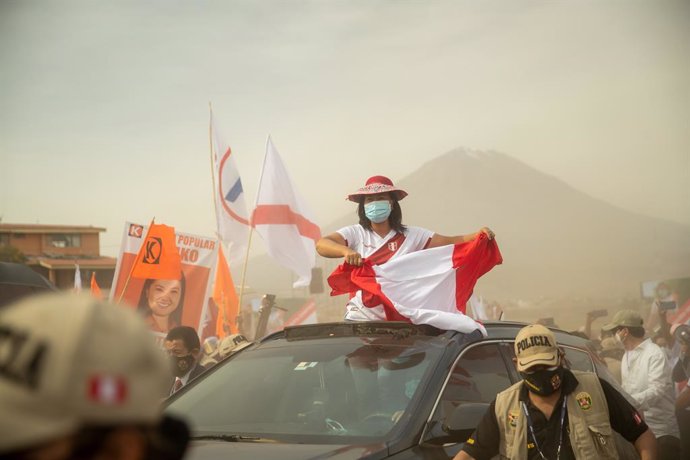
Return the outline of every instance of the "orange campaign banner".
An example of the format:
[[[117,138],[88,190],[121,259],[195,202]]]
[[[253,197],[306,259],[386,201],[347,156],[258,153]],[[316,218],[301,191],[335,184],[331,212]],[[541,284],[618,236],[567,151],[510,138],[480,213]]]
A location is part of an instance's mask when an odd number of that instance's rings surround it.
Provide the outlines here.
[[[170,279],[179,280],[181,275],[181,258],[175,242],[175,231],[173,227],[159,224],[151,224],[147,232],[145,239],[137,255],[131,276],[135,278],[166,279]]]
[[[91,292],[92,296],[93,296],[98,299],[103,299],[102,291],[101,290],[98,284],[95,276],[95,272],[92,272],[92,275],[90,285]]]
[[[231,274],[224,254],[221,247],[218,253],[218,263],[216,271],[216,277],[214,285],[213,298],[218,308],[218,312],[216,324],[216,336],[221,339],[228,335],[238,333],[237,321],[237,317],[239,313],[239,301]]]
[[[154,224],[155,227],[167,227],[163,231],[171,234],[161,237],[159,233],[148,231],[148,225],[126,222],[110,295],[111,299],[138,311],[158,338],[162,340],[171,328],[182,325],[194,327],[202,340],[207,334],[206,329],[215,330],[215,312],[210,308],[219,244],[218,239],[190,234],[177,231],[170,232],[173,228]],[[170,235],[175,239],[171,242],[177,249],[178,264],[166,262],[164,268],[152,269],[153,264],[149,263],[146,269],[137,273],[143,277],[132,276],[139,267],[132,267],[136,262],[140,262],[139,256],[148,257],[151,262],[164,255],[166,248],[170,247]],[[151,235],[162,240],[150,240]],[[146,243],[150,241],[154,241],[147,248]],[[168,254],[174,261],[176,256]]]

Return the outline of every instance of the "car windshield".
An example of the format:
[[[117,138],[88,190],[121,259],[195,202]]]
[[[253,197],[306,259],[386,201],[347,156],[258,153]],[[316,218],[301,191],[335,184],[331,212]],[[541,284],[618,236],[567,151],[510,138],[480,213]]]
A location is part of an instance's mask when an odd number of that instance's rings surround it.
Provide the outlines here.
[[[380,337],[372,338],[354,337],[308,340],[289,342],[283,339],[267,342],[255,349],[245,351],[225,362],[169,405],[166,411],[185,417],[190,424],[194,437],[227,436],[284,440],[319,443],[352,443],[356,437],[364,441],[384,440],[388,433],[411,417],[412,408],[420,395],[439,355],[443,352],[445,341],[423,335],[404,338]]]

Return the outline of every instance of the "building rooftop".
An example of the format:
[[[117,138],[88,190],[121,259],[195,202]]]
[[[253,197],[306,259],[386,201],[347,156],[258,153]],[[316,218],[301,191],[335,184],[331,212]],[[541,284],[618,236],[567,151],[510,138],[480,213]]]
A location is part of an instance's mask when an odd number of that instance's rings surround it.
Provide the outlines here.
[[[102,227],[67,225],[55,225],[33,224],[6,224],[0,223],[0,233],[98,233],[107,231]]]
[[[102,256],[89,258],[83,257],[62,257],[58,258],[46,257],[30,257],[26,264],[33,265],[39,265],[48,269],[54,270],[67,269],[74,269],[77,264],[82,269],[101,269],[114,268],[116,264],[117,259],[112,257]]]

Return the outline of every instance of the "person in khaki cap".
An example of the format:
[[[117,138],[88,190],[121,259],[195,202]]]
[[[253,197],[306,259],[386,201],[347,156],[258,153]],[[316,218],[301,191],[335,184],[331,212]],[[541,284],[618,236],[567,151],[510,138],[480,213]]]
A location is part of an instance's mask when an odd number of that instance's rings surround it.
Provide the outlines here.
[[[498,394],[474,432],[454,460],[502,458],[518,460],[531,459],[619,459],[612,428],[631,442],[642,460],[656,459],[656,443],[653,435],[639,414],[613,386],[592,373],[572,371],[564,367],[564,354],[558,347],[552,332],[542,325],[530,325],[520,330],[515,341],[516,367],[523,380]]]
[[[637,403],[658,442],[660,460],[680,459],[680,434],[675,413],[675,393],[672,380],[672,370],[664,351],[645,336],[642,317],[638,312],[631,310],[621,310],[616,313],[610,322],[602,327],[603,331],[613,333],[616,340],[621,343],[625,350],[621,363],[621,371],[622,387]]]
[[[84,295],[54,293],[24,299],[0,309],[0,458],[45,460],[80,459],[182,459],[190,433],[184,423],[162,415],[159,396],[168,382],[170,367],[165,355],[155,344],[143,321],[133,311]]]

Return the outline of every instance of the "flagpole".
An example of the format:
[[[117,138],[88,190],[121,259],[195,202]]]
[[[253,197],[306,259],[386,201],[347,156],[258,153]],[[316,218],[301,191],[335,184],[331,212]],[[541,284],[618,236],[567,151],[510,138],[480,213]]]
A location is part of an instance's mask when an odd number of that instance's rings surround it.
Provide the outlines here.
[[[212,182],[212,191],[214,207],[213,211],[216,222],[216,237],[221,245],[222,247],[223,241],[219,234],[218,208],[216,192],[215,171],[215,167],[213,135],[213,119],[212,104],[209,100],[209,144],[210,162]],[[227,319],[224,310],[224,305],[218,305],[219,313],[220,315],[222,310],[223,322],[224,326],[228,326]],[[216,266],[216,271],[218,270],[218,266]]]
[[[242,303],[244,292],[245,282],[248,263],[249,253],[254,227],[250,224],[250,230],[248,238],[247,248],[244,261],[242,275],[241,280],[239,297],[238,302],[238,315],[241,311],[242,307]]]
[[[137,253],[130,269],[124,285],[117,303],[121,303],[127,288],[130,281],[135,267],[141,251],[141,246]],[[143,240],[142,241],[142,248],[145,243],[147,239],[155,220],[155,215],[151,221],[148,228]]]
[[[208,142],[211,167],[211,183],[213,186],[213,213],[216,217],[216,237],[220,243],[221,247],[223,246],[223,239],[220,235],[220,223],[218,220],[218,198],[216,195],[216,175],[213,142],[213,106],[211,105],[211,101],[208,101],[208,111],[209,115],[208,132]],[[218,314],[222,314],[224,329],[230,329],[230,325],[228,323],[228,318],[225,313],[225,299],[222,300],[223,305],[218,305]],[[228,262],[222,250],[218,252],[218,257],[223,257],[223,262],[227,264]],[[218,271],[218,262],[216,262],[216,271]],[[237,325],[237,319],[235,319],[235,325]]]
[[[216,217],[216,234],[218,237],[218,228],[217,203],[216,190],[214,160],[213,133],[213,115],[211,102],[209,100],[209,111],[210,115],[209,124],[209,137],[210,155],[210,159],[212,182],[212,189],[214,208],[214,214]]]
[[[241,281],[239,299],[239,310],[242,310],[242,302],[244,293],[246,273],[248,264],[249,251],[251,246],[251,241],[254,229],[253,220],[253,211],[250,220],[250,230],[244,263]],[[263,177],[265,170],[266,159],[268,154],[268,148],[270,140],[270,135],[267,135],[266,150],[263,162],[258,185],[255,202],[254,210],[256,210],[260,194]]]

